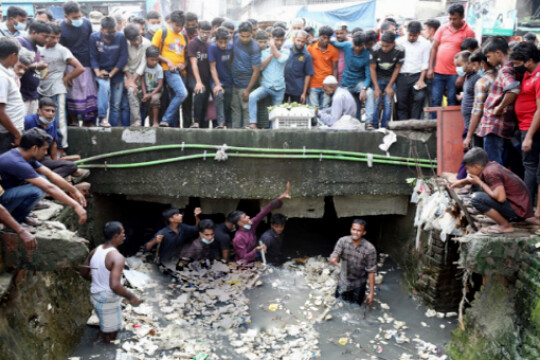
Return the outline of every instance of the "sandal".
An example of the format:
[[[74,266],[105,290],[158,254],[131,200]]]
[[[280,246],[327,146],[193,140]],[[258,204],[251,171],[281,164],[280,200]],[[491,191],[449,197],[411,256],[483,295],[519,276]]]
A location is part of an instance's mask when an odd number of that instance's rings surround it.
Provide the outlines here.
[[[142,126],[141,121],[137,121],[135,122],[130,126],[134,127],[138,127]]]
[[[375,128],[372,123],[367,123],[365,126],[365,130],[372,131],[370,130],[375,130]]]
[[[41,225],[41,222],[38,220],[34,218],[30,217],[26,217],[24,221],[24,223],[32,227],[37,227]]]
[[[103,127],[107,128],[111,127],[111,125],[107,120],[104,120],[100,121],[100,126]]]

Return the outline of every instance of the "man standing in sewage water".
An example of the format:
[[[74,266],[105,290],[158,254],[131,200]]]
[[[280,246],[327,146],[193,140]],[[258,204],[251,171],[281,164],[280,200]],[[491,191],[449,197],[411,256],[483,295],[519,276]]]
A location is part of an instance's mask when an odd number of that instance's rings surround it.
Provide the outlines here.
[[[341,267],[338,285],[336,291],[336,297],[351,302],[355,302],[361,305],[364,301],[367,283],[369,279],[370,292],[366,299],[366,305],[371,306],[374,300],[375,274],[377,267],[377,257],[375,247],[369,242],[362,237],[366,234],[366,222],[361,219],[354,219],[350,231],[351,235],[340,238],[337,243],[333,252],[330,257],[330,264]],[[337,260],[342,259],[341,265]]]
[[[92,281],[91,286],[91,301],[99,319],[100,329],[98,336],[103,336],[103,340],[107,343],[116,339],[117,332],[121,329],[122,321],[121,301],[123,297],[129,300],[130,304],[134,306],[139,305],[142,301],[135,295],[126,289],[122,283],[122,274],[125,262],[125,257],[116,249],[124,242],[125,236],[124,228],[121,223],[116,221],[112,221],[105,224],[103,231],[105,239],[105,243],[99,246],[90,253],[80,274],[85,278]]]
[[[267,214],[273,210],[281,207],[283,199],[290,199],[290,183],[288,182],[286,187],[286,191],[267,205],[252,219],[248,215],[243,212],[238,212],[237,215],[233,221],[236,225],[237,231],[233,240],[233,247],[235,251],[237,262],[246,263],[251,263],[255,261],[257,252],[266,251],[266,247],[264,244],[261,246],[257,246],[256,229]]]

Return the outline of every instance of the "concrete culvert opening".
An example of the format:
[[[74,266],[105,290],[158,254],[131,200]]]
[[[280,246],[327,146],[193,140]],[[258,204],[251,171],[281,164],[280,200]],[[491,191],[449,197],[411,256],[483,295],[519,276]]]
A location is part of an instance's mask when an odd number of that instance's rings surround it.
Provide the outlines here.
[[[334,205],[332,196],[320,200],[324,202],[324,211],[320,218],[288,217],[284,233],[285,237],[282,250],[285,260],[301,257],[323,256],[328,257],[334,248],[335,244],[340,237],[350,235],[350,229],[353,219],[362,218],[367,222],[365,238],[377,248],[377,253],[391,253],[394,261],[401,264],[407,254],[397,250],[405,245],[404,241],[405,235],[410,229],[399,229],[399,220],[404,216],[392,215],[375,215],[338,217]],[[131,200],[122,195],[94,195],[95,208],[94,229],[99,230],[105,222],[115,220],[122,222],[126,232],[126,240],[120,249],[125,256],[133,256],[160,229],[166,225],[162,217],[162,212],[171,207],[176,207],[184,210],[183,223],[190,225],[196,224],[193,212],[195,208],[204,205],[205,201],[198,198],[188,198],[184,203],[178,202],[169,203],[135,200]],[[254,199],[233,200],[227,199],[222,201],[232,205],[228,212],[219,212],[207,213],[203,207],[201,219],[212,219],[216,224],[224,222],[229,211],[240,210],[253,217],[261,210],[261,201]],[[257,230],[258,237],[270,228],[270,220],[271,214],[281,213],[279,208],[267,216]],[[94,231],[93,247],[101,242],[99,231]],[[393,235],[392,227],[397,231]]]

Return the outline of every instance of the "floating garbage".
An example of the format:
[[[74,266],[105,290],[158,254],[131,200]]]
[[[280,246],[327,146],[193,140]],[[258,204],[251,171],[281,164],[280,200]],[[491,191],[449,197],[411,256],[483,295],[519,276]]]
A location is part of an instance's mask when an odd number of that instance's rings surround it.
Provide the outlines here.
[[[343,346],[344,346],[348,343],[349,339],[345,337],[343,337],[338,340],[338,344],[339,344]]]
[[[277,304],[270,304],[268,308],[270,311],[275,312],[279,307],[279,305]]]

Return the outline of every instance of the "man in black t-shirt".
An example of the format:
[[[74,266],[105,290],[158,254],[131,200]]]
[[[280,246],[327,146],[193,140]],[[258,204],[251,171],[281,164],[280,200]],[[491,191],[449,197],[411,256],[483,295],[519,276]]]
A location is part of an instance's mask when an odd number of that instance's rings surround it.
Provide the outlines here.
[[[210,80],[211,76],[208,57],[208,41],[211,31],[211,24],[207,21],[201,21],[199,24],[199,35],[191,40],[188,45],[187,52],[190,64],[188,68],[188,88],[193,92],[194,96],[193,108],[194,114],[194,120],[191,128],[208,127],[205,123],[205,117],[209,99],[210,91]]]
[[[173,208],[165,210],[162,214],[163,218],[167,223],[167,226],[158,231],[154,237],[143,246],[146,251],[151,251],[157,244],[156,262],[161,264],[170,269],[175,269],[179,259],[182,248],[187,242],[197,237],[198,233],[197,226],[199,222],[199,216],[201,213],[201,209],[197,207],[194,212],[196,222],[196,226],[188,225],[183,223],[183,211]]]
[[[373,108],[374,110],[372,124],[365,124],[368,130],[379,127],[379,104],[383,100],[383,114],[381,123],[381,127],[385,127],[390,119],[392,108],[392,102],[395,91],[395,83],[404,62],[405,55],[405,51],[403,47],[395,44],[395,33],[388,31],[381,36],[381,41],[372,48],[370,54],[370,72],[372,81],[374,88],[373,99],[368,99],[368,101],[374,101]]]
[[[221,255],[222,260],[226,262],[229,259],[233,236],[236,229],[235,221],[242,212],[240,211],[234,211],[229,214],[225,222],[220,224],[217,224],[214,229],[215,233],[215,238],[220,247]]]

